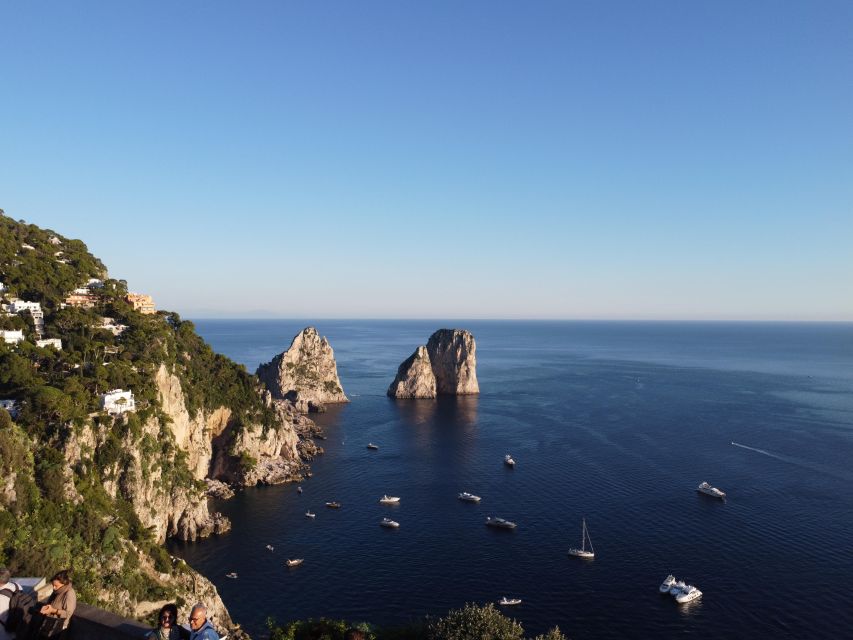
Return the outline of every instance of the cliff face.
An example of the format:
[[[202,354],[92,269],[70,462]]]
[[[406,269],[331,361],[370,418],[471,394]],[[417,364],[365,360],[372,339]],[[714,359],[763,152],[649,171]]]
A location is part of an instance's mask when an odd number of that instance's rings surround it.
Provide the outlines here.
[[[427,344],[427,348],[436,380],[437,393],[451,395],[467,395],[480,393],[476,373],[476,345],[473,335],[466,330],[452,329],[441,329],[432,334]]]
[[[440,329],[432,334],[426,346],[420,346],[413,355],[401,364],[395,378],[387,392],[389,396],[399,398],[433,398],[439,395],[470,395],[480,393],[476,373],[476,345],[473,335],[466,330],[452,329]]]
[[[427,348],[420,345],[413,354],[399,366],[397,374],[387,392],[389,396],[399,398],[436,398],[436,382]]]
[[[322,410],[323,404],[348,402],[339,380],[333,351],[327,339],[319,335],[315,328],[309,326],[294,338],[288,350],[275,357],[271,362],[261,365],[256,373],[275,399],[292,401],[299,411]]]

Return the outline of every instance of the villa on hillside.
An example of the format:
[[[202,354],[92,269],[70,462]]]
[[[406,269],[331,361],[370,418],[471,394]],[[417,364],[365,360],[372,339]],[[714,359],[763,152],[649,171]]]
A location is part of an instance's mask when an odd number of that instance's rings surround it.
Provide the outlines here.
[[[108,317],[104,317],[101,324],[100,328],[110,331],[114,336],[118,336],[122,334],[129,326],[121,324],[116,324],[113,318]]]
[[[152,314],[157,313],[153,299],[150,295],[135,293],[130,292],[126,296],[126,301],[132,305],[133,309],[144,314]]]
[[[54,245],[59,245],[61,244],[61,240],[57,237],[56,236],[52,236],[49,240],[50,243]]]
[[[109,414],[116,415],[131,411],[135,411],[135,403],[133,395],[131,391],[124,391],[121,389],[114,389],[100,396],[101,407]]]
[[[97,297],[87,288],[83,287],[72,290],[74,291],[65,298],[65,305],[83,308],[90,308],[94,307],[97,301]]]
[[[19,404],[17,400],[11,399],[0,399],[0,409],[6,410],[13,419],[17,418],[19,414]]]
[[[0,337],[4,340],[6,344],[18,344],[24,340],[23,330],[0,330]]]
[[[62,343],[61,339],[55,338],[53,339],[46,339],[36,340],[36,345],[41,348],[48,347],[53,347],[58,350],[62,350]]]

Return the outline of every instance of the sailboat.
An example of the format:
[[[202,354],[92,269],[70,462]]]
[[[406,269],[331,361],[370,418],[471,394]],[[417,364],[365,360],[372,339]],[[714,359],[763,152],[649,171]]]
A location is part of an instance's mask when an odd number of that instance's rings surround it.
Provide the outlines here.
[[[580,549],[576,548],[570,548],[568,552],[569,555],[587,559],[593,559],[595,556],[594,551],[584,518],[582,521],[582,544]],[[589,549],[586,549],[587,541],[589,545]]]

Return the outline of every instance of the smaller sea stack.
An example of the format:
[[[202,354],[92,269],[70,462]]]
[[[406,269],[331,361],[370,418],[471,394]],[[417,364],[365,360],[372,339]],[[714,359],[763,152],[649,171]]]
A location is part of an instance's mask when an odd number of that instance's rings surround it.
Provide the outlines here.
[[[426,346],[419,346],[411,356],[400,365],[396,376],[387,392],[389,396],[397,398],[434,398],[438,395],[471,395],[480,393],[476,373],[476,344],[473,336],[470,332],[460,329],[440,329],[432,334]]]

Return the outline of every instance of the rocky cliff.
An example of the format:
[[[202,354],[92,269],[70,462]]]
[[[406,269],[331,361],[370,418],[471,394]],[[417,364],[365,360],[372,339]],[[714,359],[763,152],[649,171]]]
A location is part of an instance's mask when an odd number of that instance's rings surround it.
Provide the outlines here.
[[[289,348],[269,362],[260,366],[257,371],[257,375],[275,399],[291,401],[298,410],[304,412],[322,410],[325,403],[340,403],[349,401],[342,388],[338,375],[333,351],[327,339],[319,335],[315,328],[309,327],[295,336]]]
[[[427,348],[420,345],[413,354],[399,366],[396,377],[387,391],[388,396],[399,398],[436,398],[436,382]]]
[[[476,373],[476,345],[473,335],[466,330],[454,329],[440,329],[432,334],[426,346],[420,346],[413,355],[401,364],[395,378],[387,392],[389,396],[399,398],[433,398],[437,395],[470,395],[480,393]]]

